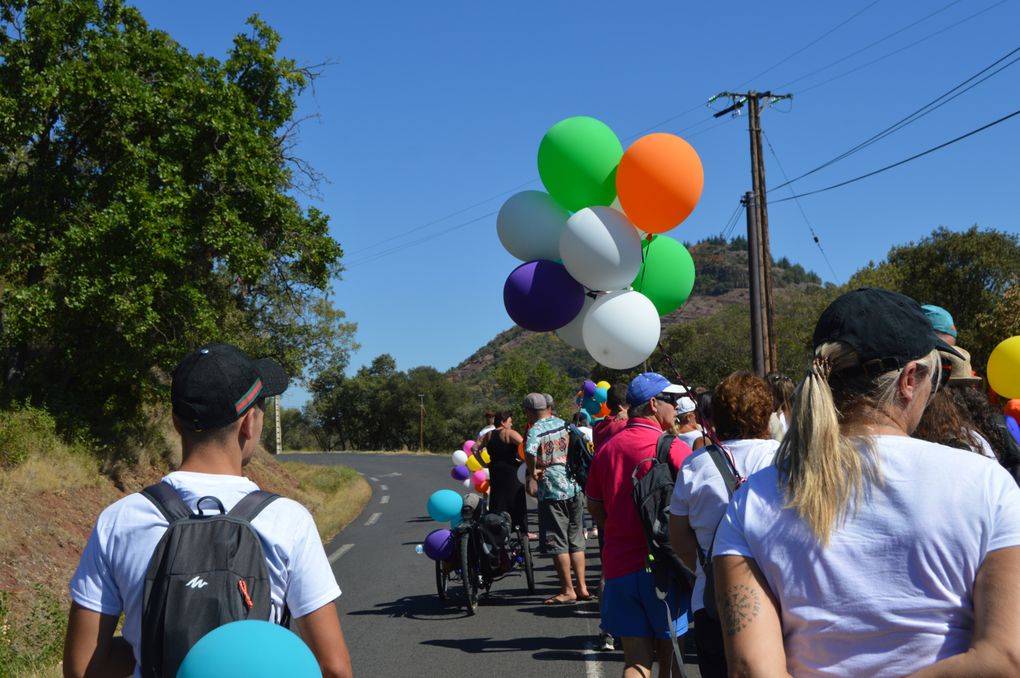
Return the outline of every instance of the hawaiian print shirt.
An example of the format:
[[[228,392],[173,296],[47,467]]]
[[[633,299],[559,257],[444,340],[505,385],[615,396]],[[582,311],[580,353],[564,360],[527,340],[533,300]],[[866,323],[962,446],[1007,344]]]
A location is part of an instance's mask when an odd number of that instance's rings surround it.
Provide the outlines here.
[[[558,417],[547,417],[536,422],[528,431],[525,446],[525,453],[535,457],[535,469],[544,469],[545,473],[538,487],[537,500],[563,500],[572,498],[582,490],[567,474],[566,465],[569,437],[565,422]]]

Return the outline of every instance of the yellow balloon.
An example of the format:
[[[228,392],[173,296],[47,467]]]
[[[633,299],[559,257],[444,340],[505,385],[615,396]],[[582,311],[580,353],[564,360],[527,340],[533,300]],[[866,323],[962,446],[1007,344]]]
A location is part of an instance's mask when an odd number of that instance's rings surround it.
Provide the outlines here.
[[[604,380],[602,380],[596,384],[596,388],[604,388],[608,390],[611,386],[609,382]]]
[[[992,352],[987,363],[987,374],[990,385],[995,392],[1007,399],[1020,398],[1020,336],[1015,336],[1001,342]]]
[[[480,455],[481,459],[484,464],[490,464],[491,460],[490,454],[488,453],[487,449],[483,449]]]
[[[480,470],[482,467],[480,463],[476,457],[472,455],[468,459],[466,464],[470,471],[474,472]]]

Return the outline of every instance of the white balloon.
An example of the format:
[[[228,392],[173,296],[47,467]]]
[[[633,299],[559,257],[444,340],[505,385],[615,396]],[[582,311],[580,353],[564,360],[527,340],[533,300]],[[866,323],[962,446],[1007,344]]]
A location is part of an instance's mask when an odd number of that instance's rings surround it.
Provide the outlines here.
[[[525,484],[527,467],[527,463],[521,463],[517,470],[517,479],[522,485]]]
[[[640,239],[634,227],[623,214],[609,207],[595,206],[582,209],[569,218],[560,238],[559,255],[571,276],[587,288],[594,290],[611,290],[625,288],[632,283],[640,269],[642,258]]]
[[[451,454],[452,461],[454,466],[458,466],[465,465],[468,459],[468,455],[462,450],[458,450]]]
[[[570,213],[553,200],[548,194],[540,191],[524,191],[511,196],[501,207],[497,217],[497,234],[504,248],[513,256],[526,262],[541,259],[556,261],[559,257],[559,247],[560,237]]]
[[[471,489],[473,484],[471,479],[470,477],[462,481],[462,483],[466,488]]]
[[[490,480],[491,479],[489,467],[483,468],[486,480]]]
[[[626,213],[619,200],[619,196],[611,203],[610,207],[626,215]],[[638,234],[640,239],[644,240],[648,234],[636,226],[633,227]]]
[[[630,369],[648,358],[658,345],[661,329],[660,319],[654,304],[646,297],[637,291],[621,290],[601,296],[586,313],[582,333],[585,346],[591,356],[600,364],[613,369]]]
[[[582,334],[583,321],[586,314],[596,299],[586,294],[583,307],[571,322],[555,331],[559,338],[572,347],[581,350],[585,350]]]

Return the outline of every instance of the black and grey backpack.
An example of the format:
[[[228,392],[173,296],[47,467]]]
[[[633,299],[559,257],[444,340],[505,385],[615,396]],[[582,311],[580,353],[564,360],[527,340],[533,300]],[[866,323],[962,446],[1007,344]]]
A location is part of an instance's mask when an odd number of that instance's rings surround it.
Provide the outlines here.
[[[141,632],[141,674],[146,678],[173,677],[192,646],[209,631],[230,622],[249,619],[270,620],[271,610],[270,582],[261,540],[250,522],[279,495],[257,490],[242,498],[229,513],[217,497],[207,496],[199,500],[193,514],[170,484],[159,482],[140,492],[155,505],[169,522],[169,527],[153,552],[145,579]]]

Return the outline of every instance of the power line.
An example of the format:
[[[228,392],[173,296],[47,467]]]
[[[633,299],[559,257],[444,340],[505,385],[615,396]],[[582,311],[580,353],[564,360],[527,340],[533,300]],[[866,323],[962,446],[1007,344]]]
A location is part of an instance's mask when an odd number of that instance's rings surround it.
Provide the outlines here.
[[[1008,120],[1020,114],[1020,109],[1015,111],[985,125],[948,141],[933,147],[900,161],[849,180],[820,189],[794,195],[774,201],[776,203],[783,202],[824,192],[848,185],[881,173],[902,165],[963,140]]]
[[[813,239],[836,282],[842,285],[840,277],[836,272],[825,252],[818,236],[806,214],[799,200],[794,196],[795,201],[801,215],[811,234]],[[763,130],[763,135],[768,146],[784,178],[788,179],[785,170],[767,135]],[[794,192],[791,186],[790,192],[792,196]],[[786,186],[790,183],[787,179]]]
[[[929,19],[959,3],[962,0],[952,0],[951,2],[917,20],[890,33],[826,65],[813,70],[808,73],[782,84],[777,87],[777,89],[784,89],[795,83],[805,79],[830,68],[874,47],[899,34]]]
[[[460,229],[486,218],[494,216],[498,213],[498,209],[478,216],[445,229],[436,233],[423,236],[415,240],[403,242],[389,249],[372,254],[364,258],[345,265],[345,269],[351,269],[372,262],[389,255],[423,243],[434,238]]]
[[[1009,0],[999,0],[999,1],[954,23],[927,35],[913,42],[866,63],[860,65],[833,77],[810,86],[800,91],[800,95],[817,88],[829,84],[902,52],[954,28],[983,14],[1008,1]]]
[[[976,82],[953,94],[957,90],[1002,62],[1006,59],[1020,51],[1020,46],[1010,52],[947,91],[891,125],[841,154],[792,179],[787,179],[785,183],[776,186],[769,190],[779,189],[817,172],[877,142],[930,113],[989,79],[1020,60],[1019,56]]]
[[[723,229],[721,235],[724,240],[728,240],[734,229],[744,208],[743,202],[738,202],[738,204],[734,211],[731,215]]]
[[[768,73],[818,43],[880,2],[882,0],[875,0],[846,19],[842,21],[818,37],[774,64],[736,86],[735,89],[739,89]]]

